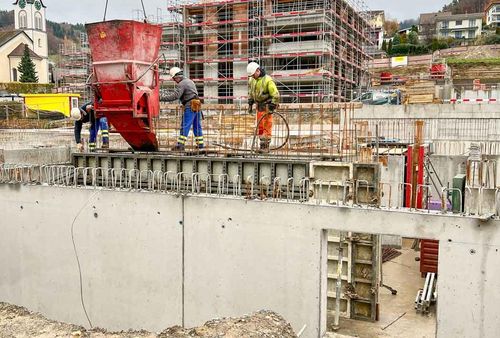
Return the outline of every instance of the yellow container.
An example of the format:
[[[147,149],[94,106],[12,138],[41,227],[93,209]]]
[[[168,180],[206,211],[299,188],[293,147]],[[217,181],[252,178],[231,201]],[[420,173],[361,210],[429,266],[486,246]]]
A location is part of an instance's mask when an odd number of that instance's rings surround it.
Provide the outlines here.
[[[67,117],[71,116],[70,115],[71,109],[78,106],[78,99],[80,98],[80,94],[66,93],[56,93],[52,94],[21,94],[24,99],[26,106],[31,109],[37,111],[57,112],[62,114]]]

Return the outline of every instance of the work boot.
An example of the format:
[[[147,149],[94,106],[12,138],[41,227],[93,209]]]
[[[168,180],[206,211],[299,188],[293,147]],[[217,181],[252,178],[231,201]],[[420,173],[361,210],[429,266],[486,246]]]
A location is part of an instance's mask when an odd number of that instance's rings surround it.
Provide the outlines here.
[[[185,146],[182,144],[179,143],[170,149],[173,151],[183,151],[185,150]]]
[[[109,149],[109,143],[103,143],[102,145],[102,149]]]

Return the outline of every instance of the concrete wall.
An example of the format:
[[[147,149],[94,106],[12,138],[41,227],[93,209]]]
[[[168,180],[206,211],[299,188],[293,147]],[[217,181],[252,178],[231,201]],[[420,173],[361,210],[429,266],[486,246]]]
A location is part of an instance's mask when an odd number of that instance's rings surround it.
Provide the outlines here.
[[[394,119],[405,118],[411,119],[462,118],[499,118],[500,106],[493,104],[443,104],[439,105],[435,104],[416,104],[414,105],[391,105],[387,106],[367,105],[363,105],[362,109],[357,109],[354,113],[354,118],[359,119],[375,119],[390,118]]]
[[[46,164],[69,163],[71,159],[71,146],[62,146],[58,147],[48,148],[30,149],[2,150],[3,156],[0,156],[0,163],[19,164],[37,164],[41,165]]]
[[[482,221],[476,218],[448,215],[306,204],[195,196],[181,197],[166,194],[108,191],[37,186],[0,185],[0,206],[2,213],[0,244],[0,299],[27,307],[56,319],[82,324],[86,323],[79,298],[79,276],[71,239],[72,229],[82,269],[83,291],[92,324],[112,329],[143,328],[155,330],[174,324],[197,325],[210,318],[228,315],[235,316],[265,308],[277,311],[290,321],[296,331],[307,325],[303,337],[319,337],[326,329],[326,241],[324,229],[376,233],[440,240],[438,324],[438,337],[496,337],[500,326],[500,311],[498,307],[500,282],[500,268],[498,264],[500,243],[499,220]]]

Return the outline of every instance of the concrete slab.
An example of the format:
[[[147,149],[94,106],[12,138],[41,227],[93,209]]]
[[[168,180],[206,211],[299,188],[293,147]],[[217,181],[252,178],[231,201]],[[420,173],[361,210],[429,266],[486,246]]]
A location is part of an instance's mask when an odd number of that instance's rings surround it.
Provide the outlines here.
[[[5,150],[3,152],[3,160],[5,163],[26,164],[36,164],[41,165],[46,164],[50,164],[69,163],[71,159],[71,150],[70,146],[58,146],[60,147],[43,148],[27,149]]]

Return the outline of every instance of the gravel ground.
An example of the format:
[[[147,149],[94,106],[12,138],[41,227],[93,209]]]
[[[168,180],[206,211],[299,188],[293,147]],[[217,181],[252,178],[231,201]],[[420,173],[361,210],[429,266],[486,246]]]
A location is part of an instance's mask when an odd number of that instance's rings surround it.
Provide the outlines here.
[[[111,332],[98,328],[87,330],[83,327],[76,325],[59,322],[47,319],[40,314],[31,312],[25,308],[0,302],[0,338],[16,338],[33,337],[42,338],[65,337],[122,338],[137,338],[154,337],[161,338],[218,337],[234,338],[245,337],[290,338],[297,337],[289,323],[276,313],[269,311],[260,311],[251,315],[235,318],[215,319],[207,322],[202,326],[189,329],[177,326],[166,329],[159,334],[146,331],[133,331]]]

